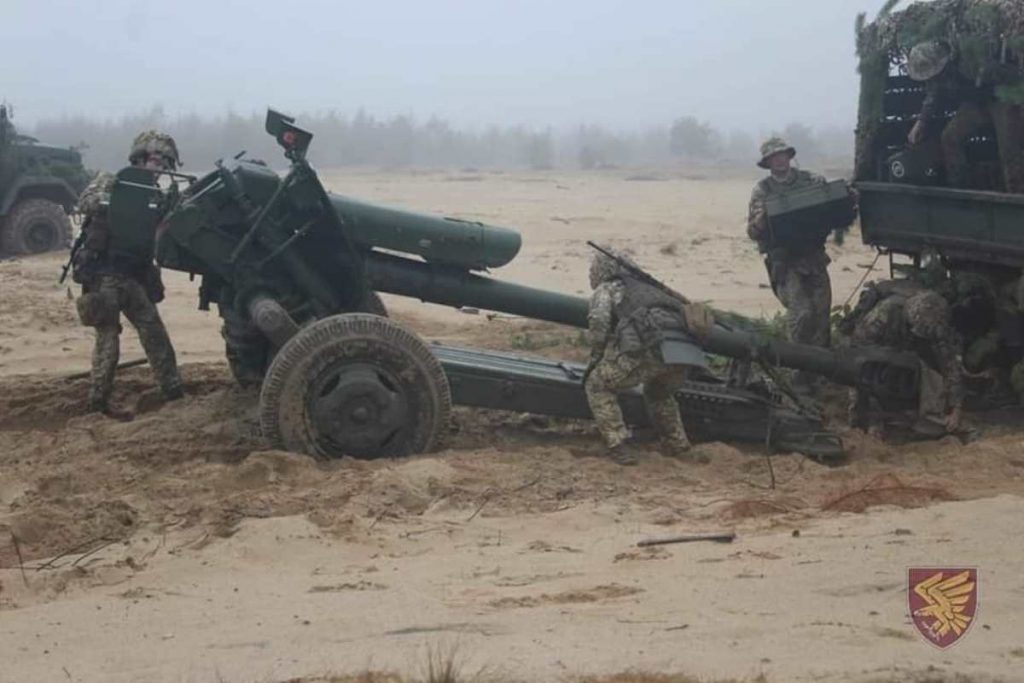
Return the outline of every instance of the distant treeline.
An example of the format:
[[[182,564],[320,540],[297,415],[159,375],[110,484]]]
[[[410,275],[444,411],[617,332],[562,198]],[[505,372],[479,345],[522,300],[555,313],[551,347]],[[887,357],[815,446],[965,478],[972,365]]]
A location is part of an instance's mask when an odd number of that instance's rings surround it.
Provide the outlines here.
[[[664,165],[680,161],[748,165],[757,157],[758,137],[745,131],[721,132],[710,123],[684,116],[669,125],[637,131],[616,131],[591,124],[568,129],[532,128],[521,126],[494,126],[462,130],[435,116],[422,121],[410,116],[379,118],[360,110],[354,116],[335,113],[297,115],[297,123],[315,134],[309,159],[318,166],[430,167],[569,168],[591,169],[625,166]],[[43,120],[29,132],[48,144],[81,146],[88,168],[114,170],[125,164],[131,139],[141,130],[154,127],[175,136],[186,169],[201,170],[209,168],[217,159],[230,157],[242,151],[276,166],[284,162],[279,149],[263,127],[265,113],[203,117],[196,115],[171,117],[158,107],[144,113],[103,120],[82,115]],[[795,122],[781,131],[763,131],[759,137],[781,133],[796,147],[805,166],[827,162],[834,166],[847,164],[852,155],[853,132],[839,128],[815,129]]]

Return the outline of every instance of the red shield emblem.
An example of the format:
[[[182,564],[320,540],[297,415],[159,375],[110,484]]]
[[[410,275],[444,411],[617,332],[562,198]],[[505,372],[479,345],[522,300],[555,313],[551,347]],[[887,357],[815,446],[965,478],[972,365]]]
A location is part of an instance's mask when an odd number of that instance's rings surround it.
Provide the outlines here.
[[[910,568],[908,576],[908,600],[911,619],[923,636],[932,644],[943,649],[952,645],[962,637],[974,622],[977,610],[978,580],[976,568]]]

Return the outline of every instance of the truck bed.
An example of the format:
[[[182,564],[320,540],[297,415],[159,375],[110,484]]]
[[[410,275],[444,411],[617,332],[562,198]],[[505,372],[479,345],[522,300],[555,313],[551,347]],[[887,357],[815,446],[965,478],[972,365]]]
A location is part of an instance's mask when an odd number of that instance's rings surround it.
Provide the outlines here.
[[[1024,268],[1024,195],[878,182],[859,182],[856,186],[860,194],[860,215],[863,242],[892,252],[917,256],[927,248],[935,249],[951,261],[996,264]]]

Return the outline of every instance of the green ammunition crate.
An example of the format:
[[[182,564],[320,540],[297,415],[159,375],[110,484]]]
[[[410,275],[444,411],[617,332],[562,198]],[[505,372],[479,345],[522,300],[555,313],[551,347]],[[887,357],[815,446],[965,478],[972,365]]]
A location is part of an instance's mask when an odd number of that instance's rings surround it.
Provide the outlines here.
[[[853,202],[844,180],[836,180],[824,184],[795,190],[766,198],[765,203],[769,229],[769,242],[771,246],[805,246],[812,243],[823,243],[832,230],[848,227],[854,220]]]

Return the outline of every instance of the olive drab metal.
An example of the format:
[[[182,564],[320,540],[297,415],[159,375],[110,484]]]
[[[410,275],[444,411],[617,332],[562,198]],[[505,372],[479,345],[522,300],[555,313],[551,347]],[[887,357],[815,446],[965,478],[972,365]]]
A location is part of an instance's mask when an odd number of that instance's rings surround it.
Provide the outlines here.
[[[74,210],[79,194],[89,181],[89,174],[83,166],[81,155],[77,150],[46,145],[31,137],[18,134],[6,105],[0,105],[0,254],[19,255],[45,252],[69,247],[71,240],[71,225],[68,215]]]
[[[507,264],[521,248],[519,234],[506,228],[377,206],[326,192],[305,156],[314,135],[296,126],[292,118],[271,110],[265,124],[291,164],[282,177],[263,163],[240,157],[224,162],[162,202],[166,209],[155,244],[158,264],[200,277],[200,308],[216,304],[221,313],[228,360],[240,381],[261,383],[260,418],[264,433],[276,445],[325,457],[395,455],[434,449],[442,442],[452,403],[575,418],[591,417],[582,381],[585,366],[506,353],[426,343],[402,324],[389,320],[377,291],[449,306],[491,310],[586,329],[588,300],[493,279],[479,272]],[[915,396],[917,364],[913,357],[877,350],[833,351],[771,340],[715,325],[711,314],[690,303],[699,332],[682,334],[677,345],[691,349],[702,365],[704,351],[745,359],[771,359],[783,366],[802,368],[897,399]],[[687,381],[675,397],[696,438],[748,439],[828,459],[842,455],[841,442],[823,429],[820,420],[754,391],[701,381]],[[115,222],[144,221],[154,201],[151,185],[122,181],[108,210]],[[626,419],[635,426],[649,423],[639,391],[621,396]]]

